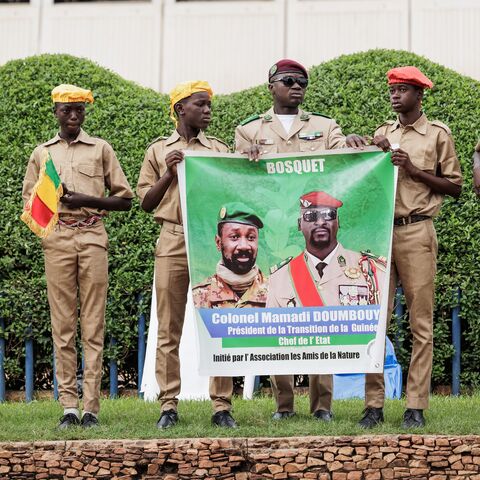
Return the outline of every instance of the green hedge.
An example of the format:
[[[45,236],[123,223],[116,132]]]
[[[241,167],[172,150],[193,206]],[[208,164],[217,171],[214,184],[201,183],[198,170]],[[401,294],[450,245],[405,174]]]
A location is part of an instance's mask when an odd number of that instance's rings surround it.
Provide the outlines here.
[[[31,326],[36,348],[36,383],[48,385],[51,377],[51,344],[42,252],[38,241],[19,219],[22,207],[21,186],[29,155],[36,145],[52,137],[57,129],[50,100],[50,90],[59,83],[72,83],[93,89],[95,100],[84,126],[90,134],[103,137],[113,145],[132,186],[136,184],[145,148],[154,137],[168,134],[173,126],[168,117],[168,97],[129,82],[87,60],[65,55],[44,55],[9,62],[0,68],[0,197],[2,208],[0,220],[0,315],[6,322],[7,355],[6,366],[8,388],[17,388],[23,384],[23,343],[26,332]],[[477,203],[471,189],[471,156],[477,137],[478,120],[480,116],[479,83],[413,54],[399,51],[377,50],[359,54],[343,56],[313,68],[304,108],[335,117],[346,133],[372,134],[376,126],[391,116],[384,73],[393,66],[414,64],[433,80],[436,86],[425,98],[424,107],[429,118],[442,120],[451,127],[466,179],[463,195],[458,202],[447,200],[436,222],[440,245],[435,326],[434,384],[449,383],[452,349],[450,338],[450,314],[456,285],[462,289],[463,363],[462,381],[465,386],[480,386],[480,340],[479,287],[480,269],[477,261],[480,242]],[[117,347],[106,349],[105,366],[110,358],[117,358],[126,383],[135,381],[137,320],[140,310],[149,311],[153,264],[153,247],[159,231],[151,216],[142,212],[136,200],[130,213],[112,213],[107,221],[110,243],[110,282],[107,312],[107,334],[117,337]],[[234,128],[240,121],[254,113],[265,111],[272,102],[265,84],[236,94],[214,97],[213,119],[209,132],[233,145]],[[399,354],[406,366],[408,354],[403,349]],[[144,305],[137,304],[137,294],[143,294]],[[409,341],[408,334],[404,334],[406,346]]]

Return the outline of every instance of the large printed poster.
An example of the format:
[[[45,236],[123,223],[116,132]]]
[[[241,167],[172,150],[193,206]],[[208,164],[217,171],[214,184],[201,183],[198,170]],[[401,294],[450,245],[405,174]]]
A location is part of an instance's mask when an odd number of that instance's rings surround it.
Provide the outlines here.
[[[188,151],[178,170],[192,293],[195,307],[195,322],[200,352],[199,374],[225,376],[271,374],[299,374],[382,372],[383,368],[392,226],[395,191],[395,173],[389,155],[371,146],[363,150],[344,149],[304,154],[264,156],[259,162],[251,162],[243,156],[232,154],[210,154]]]

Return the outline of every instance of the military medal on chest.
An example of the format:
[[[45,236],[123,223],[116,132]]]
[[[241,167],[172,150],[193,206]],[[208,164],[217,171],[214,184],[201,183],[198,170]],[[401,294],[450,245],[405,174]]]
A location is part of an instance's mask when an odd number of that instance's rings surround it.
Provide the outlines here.
[[[360,268],[356,267],[347,267],[345,258],[341,255],[339,256],[338,257],[338,263],[344,274],[347,278],[354,280],[360,278],[361,274]]]
[[[348,278],[352,279],[356,279],[360,278],[361,274],[361,272],[359,268],[355,267],[348,267],[344,269],[344,275]]]

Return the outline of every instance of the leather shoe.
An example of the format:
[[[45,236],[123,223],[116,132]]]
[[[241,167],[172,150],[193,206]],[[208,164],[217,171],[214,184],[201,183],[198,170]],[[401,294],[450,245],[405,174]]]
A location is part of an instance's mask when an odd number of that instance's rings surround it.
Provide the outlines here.
[[[223,428],[237,428],[238,426],[234,419],[231,415],[229,411],[225,410],[221,411],[219,411],[215,413],[212,417],[212,424]]]
[[[359,426],[366,429],[371,429],[384,422],[383,408],[366,407],[364,411],[362,419],[359,422]]]
[[[321,421],[326,422],[331,422],[333,418],[333,415],[331,411],[322,410],[318,410],[313,413],[314,418]]]
[[[81,426],[84,428],[98,427],[99,426],[99,422],[96,416],[90,413],[85,413],[82,417],[81,422]]]
[[[423,410],[419,409],[406,409],[403,416],[403,421],[401,427],[402,429],[417,428],[425,426],[425,419],[423,415]]]
[[[178,421],[178,415],[176,411],[172,409],[170,410],[166,410],[162,412],[160,417],[157,423],[157,428],[162,429],[166,429],[171,427],[175,425]]]
[[[296,413],[292,411],[287,411],[279,412],[277,411],[272,415],[272,419],[275,420],[281,420],[286,419],[292,417],[296,415]]]
[[[67,413],[69,414],[66,414],[61,417],[59,425],[56,427],[61,430],[62,430],[74,427],[80,424],[80,420],[79,419],[76,415],[72,413]]]

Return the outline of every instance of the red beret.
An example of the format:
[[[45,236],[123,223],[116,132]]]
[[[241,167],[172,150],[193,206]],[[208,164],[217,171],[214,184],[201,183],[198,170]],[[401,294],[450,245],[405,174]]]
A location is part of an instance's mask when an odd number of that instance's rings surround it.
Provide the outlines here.
[[[282,59],[274,64],[269,71],[269,81],[275,75],[282,73],[302,73],[308,79],[308,73],[304,66],[293,60],[287,59]]]
[[[389,85],[401,83],[409,84],[417,86],[423,88],[432,88],[433,84],[431,80],[427,77],[417,68],[413,66],[407,66],[390,69],[387,73],[388,83]]]
[[[339,200],[322,191],[315,191],[304,194],[300,199],[300,204],[301,208],[306,208],[324,206],[328,207],[337,208],[341,207],[344,203]]]

